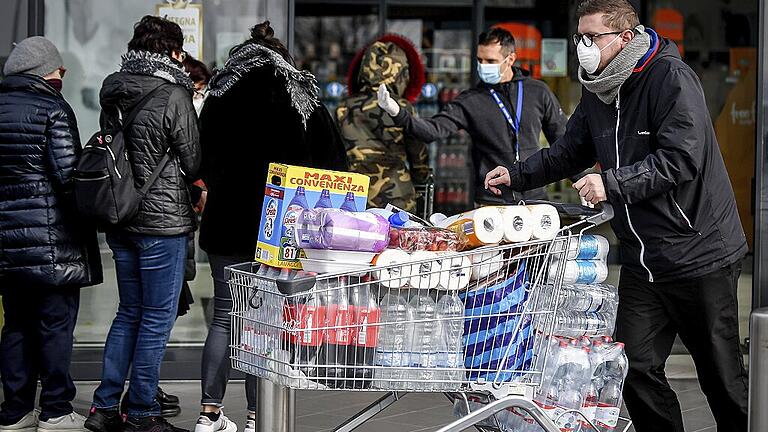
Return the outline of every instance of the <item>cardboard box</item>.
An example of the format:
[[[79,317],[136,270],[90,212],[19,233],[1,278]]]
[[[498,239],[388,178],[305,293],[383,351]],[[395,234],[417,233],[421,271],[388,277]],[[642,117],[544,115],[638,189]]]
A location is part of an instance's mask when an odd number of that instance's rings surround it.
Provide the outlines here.
[[[366,207],[370,180],[366,175],[317,169],[272,163],[269,168],[260,224],[259,235],[255,260],[274,267],[296,269],[301,269],[299,258],[303,258],[303,252],[295,245],[294,230],[298,212],[303,208],[310,209],[320,207],[342,208],[353,211],[364,211]]]

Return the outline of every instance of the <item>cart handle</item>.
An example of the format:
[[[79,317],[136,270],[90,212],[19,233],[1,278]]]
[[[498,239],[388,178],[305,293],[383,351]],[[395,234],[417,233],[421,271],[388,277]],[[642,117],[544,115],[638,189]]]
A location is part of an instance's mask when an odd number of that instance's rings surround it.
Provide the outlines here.
[[[576,218],[583,218],[582,222],[588,222],[596,226],[609,221],[613,219],[615,213],[611,204],[607,202],[603,202],[594,208],[585,206],[578,204],[553,202],[544,200],[529,200],[524,202],[526,205],[547,204],[556,208],[560,214]]]

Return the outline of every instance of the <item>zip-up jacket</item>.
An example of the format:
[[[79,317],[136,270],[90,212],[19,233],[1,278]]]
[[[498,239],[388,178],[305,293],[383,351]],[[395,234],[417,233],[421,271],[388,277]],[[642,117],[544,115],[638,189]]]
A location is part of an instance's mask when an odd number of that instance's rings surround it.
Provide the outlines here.
[[[520,160],[524,160],[540,149],[539,138],[542,131],[550,144],[563,135],[567,120],[556,97],[544,82],[530,78],[529,72],[515,67],[513,81],[492,85],[480,82],[476,87],[463,92],[440,113],[429,119],[414,117],[403,108],[394,118],[395,124],[404,128],[406,133],[426,142],[449,137],[459,130],[465,130],[472,138],[471,155],[476,176],[475,183],[475,201],[485,204],[515,204],[521,199],[546,199],[546,192],[540,187],[522,194],[512,194],[502,197],[495,196],[484,189],[484,180],[487,172],[499,165],[509,166],[516,161],[515,143],[516,139],[507,120],[490,93],[490,89],[495,89],[511,116],[515,117],[518,94],[518,82],[523,84],[523,99],[519,137]]]
[[[537,187],[578,173],[599,161],[603,169],[602,176],[609,202],[615,206],[616,214],[612,226],[621,243],[621,262],[625,268],[658,282],[698,277],[740,260],[747,251],[746,239],[740,221],[732,188],[716,138],[700,81],[691,68],[683,62],[674,43],[658,39],[651,30],[653,46],[622,86],[614,104],[606,105],[594,94],[584,89],[580,103],[568,123],[565,135],[551,146],[510,169],[511,189],[522,190]]]

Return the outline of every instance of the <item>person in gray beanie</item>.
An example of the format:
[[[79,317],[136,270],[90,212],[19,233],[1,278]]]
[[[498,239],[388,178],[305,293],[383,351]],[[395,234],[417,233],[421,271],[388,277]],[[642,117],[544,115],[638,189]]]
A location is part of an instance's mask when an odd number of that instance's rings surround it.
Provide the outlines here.
[[[54,44],[42,37],[32,37],[17,44],[4,67],[5,78],[0,83],[0,215],[0,293],[5,314],[0,343],[0,378],[5,398],[0,407],[0,432],[19,432],[36,430],[54,432],[83,431],[85,418],[73,412],[72,401],[77,393],[70,372],[74,329],[79,307],[79,288],[102,282],[102,271],[95,229],[82,225],[76,211],[73,194],[73,172],[82,150],[74,113],[60,92],[64,69],[62,59]],[[34,407],[38,380],[41,384],[39,415]]]

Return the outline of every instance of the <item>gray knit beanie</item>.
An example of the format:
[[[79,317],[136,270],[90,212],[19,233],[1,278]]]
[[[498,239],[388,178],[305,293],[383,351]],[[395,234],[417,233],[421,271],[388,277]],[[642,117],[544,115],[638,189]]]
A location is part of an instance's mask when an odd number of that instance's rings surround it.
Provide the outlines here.
[[[4,75],[21,74],[21,73],[34,75],[43,77],[62,67],[63,67],[63,60],[56,46],[49,40],[41,36],[34,36],[23,40],[17,44],[10,54],[4,66]]]

